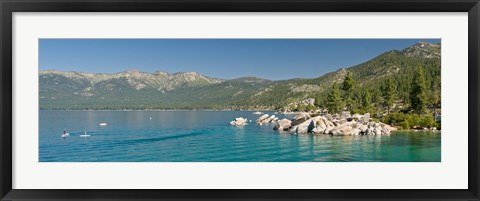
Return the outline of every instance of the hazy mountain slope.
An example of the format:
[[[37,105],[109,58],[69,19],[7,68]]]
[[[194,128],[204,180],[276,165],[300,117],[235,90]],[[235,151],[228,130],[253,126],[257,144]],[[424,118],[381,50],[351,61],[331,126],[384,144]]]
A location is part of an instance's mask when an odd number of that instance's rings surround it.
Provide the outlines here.
[[[178,73],[170,74],[159,71],[152,73],[147,73],[136,71],[128,71],[112,74],[96,74],[72,72],[64,72],[52,70],[48,70],[39,72],[40,96],[40,106],[44,108],[101,108],[112,109],[120,106],[128,108],[133,107],[141,107],[161,101],[167,101],[170,99],[165,93],[182,88],[195,87],[220,83],[224,80],[204,76],[194,72]]]
[[[212,106],[221,105],[225,106],[237,99],[245,99],[264,87],[269,85],[271,81],[258,78],[252,78],[248,77],[231,80],[223,80],[204,76],[194,72],[169,74],[161,72],[156,72],[151,74],[135,71],[129,71],[112,74],[87,74],[75,72],[64,72],[49,70],[47,71],[41,71],[39,76],[40,88],[40,105],[42,109],[120,109],[124,108],[133,109],[149,109],[192,108],[212,108]]]

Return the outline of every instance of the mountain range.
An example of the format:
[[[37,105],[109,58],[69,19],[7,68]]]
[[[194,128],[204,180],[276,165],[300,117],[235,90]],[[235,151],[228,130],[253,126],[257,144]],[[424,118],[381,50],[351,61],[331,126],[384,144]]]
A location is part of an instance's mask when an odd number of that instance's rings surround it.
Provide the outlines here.
[[[39,70],[40,109],[194,109],[249,109],[253,110],[268,109],[279,109],[293,102],[300,101],[307,98],[315,98],[320,106],[324,102],[326,94],[333,84],[342,82],[347,72],[351,72],[357,87],[366,90],[371,90],[374,97],[379,95],[379,89],[387,78],[393,78],[400,100],[408,100],[409,83],[416,68],[424,68],[427,75],[428,87],[440,87],[440,70],[441,44],[435,44],[424,42],[420,42],[402,50],[393,50],[385,52],[366,62],[347,68],[343,68],[312,79],[295,79],[275,81],[254,77],[244,77],[236,79],[223,79],[211,77],[194,72],[188,72],[168,73],[161,71],[150,73],[132,70],[109,74],[105,73],[92,73],[70,72],[54,70]],[[362,96],[358,90],[357,97]]]

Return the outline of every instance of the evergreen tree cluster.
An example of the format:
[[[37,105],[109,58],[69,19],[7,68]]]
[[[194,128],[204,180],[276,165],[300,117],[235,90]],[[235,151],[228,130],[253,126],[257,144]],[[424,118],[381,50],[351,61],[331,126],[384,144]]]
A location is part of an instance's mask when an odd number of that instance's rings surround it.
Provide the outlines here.
[[[341,92],[335,82],[326,96],[327,98],[324,106],[327,108],[329,113],[338,113],[344,110],[356,113],[374,113],[375,117],[379,118],[386,123],[405,129],[418,128],[441,128],[440,121],[436,122],[436,115],[440,105],[440,83],[433,81],[436,79],[427,79],[423,67],[419,66],[416,69],[409,87],[405,86],[397,86],[391,77],[386,78],[382,85],[377,88],[377,90],[373,90],[376,95],[382,95],[374,101],[372,101],[370,90],[364,89],[357,89],[357,94],[363,94],[352,98],[350,94],[355,86],[355,82],[351,77],[351,72],[347,73],[343,81],[342,88],[344,96],[340,96]],[[410,88],[409,96],[410,100],[407,105],[404,101],[407,97],[397,96],[397,88],[401,87],[406,88]],[[433,90],[427,90],[427,80],[434,83],[431,83]],[[405,82],[396,82],[400,84]],[[345,103],[348,103],[345,107]]]

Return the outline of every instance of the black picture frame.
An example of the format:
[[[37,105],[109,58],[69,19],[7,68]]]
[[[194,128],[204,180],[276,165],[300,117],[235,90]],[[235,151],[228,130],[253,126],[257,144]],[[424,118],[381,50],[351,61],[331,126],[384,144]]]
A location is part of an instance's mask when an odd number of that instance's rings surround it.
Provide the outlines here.
[[[479,200],[479,150],[480,143],[478,135],[479,93],[479,18],[480,6],[478,0],[333,0],[232,0],[228,1],[216,0],[86,0],[0,0],[1,20],[0,42],[1,49],[0,62],[1,88],[0,125],[1,129],[0,140],[0,197],[4,200],[213,200],[361,200]],[[431,190],[374,190],[260,190],[99,190],[32,190],[12,189],[12,40],[12,12],[468,12],[468,90],[469,96],[468,127],[468,189],[462,190],[445,189]]]

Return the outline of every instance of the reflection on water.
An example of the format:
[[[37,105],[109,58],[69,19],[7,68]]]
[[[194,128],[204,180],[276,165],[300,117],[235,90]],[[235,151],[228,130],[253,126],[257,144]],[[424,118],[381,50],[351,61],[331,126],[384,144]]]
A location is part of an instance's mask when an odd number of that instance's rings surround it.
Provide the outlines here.
[[[342,161],[355,162],[376,161],[441,162],[440,148],[441,134],[428,132],[396,132],[389,136],[341,136],[319,135],[293,135],[287,132],[279,132],[273,131],[273,125],[265,125],[261,126],[254,123],[241,127],[228,126],[228,122],[233,118],[241,116],[253,120],[259,117],[251,112],[233,111],[226,112],[212,111],[40,111],[40,132],[39,157],[41,162],[63,161],[88,162],[104,162],[121,161],[144,162],[206,162],[210,161],[223,162],[321,162],[338,162]],[[59,135],[65,128],[71,133],[69,138],[62,139]],[[86,139],[78,137],[86,131],[92,136]],[[98,126],[99,122],[108,122],[108,127]]]

